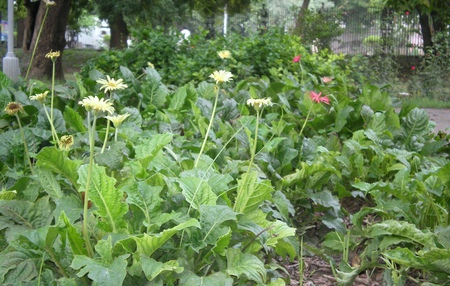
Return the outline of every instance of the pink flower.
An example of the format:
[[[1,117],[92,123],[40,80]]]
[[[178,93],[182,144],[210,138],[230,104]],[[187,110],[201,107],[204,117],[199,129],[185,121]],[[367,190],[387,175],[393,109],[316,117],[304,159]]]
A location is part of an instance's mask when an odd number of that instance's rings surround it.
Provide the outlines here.
[[[406,11],[405,14],[408,15],[411,13],[408,11]]]
[[[300,61],[301,59],[301,55],[298,55],[294,57],[292,61],[292,62],[296,63]]]
[[[415,66],[411,66],[411,70],[414,71],[416,70],[416,67]]]
[[[311,100],[317,103],[321,103],[330,104],[330,101],[328,97],[326,96],[321,96],[322,94],[322,92],[319,92],[318,94],[311,90],[310,95]]]
[[[332,77],[324,76],[323,78],[322,76],[322,81],[326,84],[331,83],[333,79]]]

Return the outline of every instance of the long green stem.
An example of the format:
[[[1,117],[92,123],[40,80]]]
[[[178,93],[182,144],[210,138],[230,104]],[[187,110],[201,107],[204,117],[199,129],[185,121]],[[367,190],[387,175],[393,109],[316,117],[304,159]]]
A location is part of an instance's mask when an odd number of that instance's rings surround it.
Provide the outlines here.
[[[45,113],[47,118],[49,121],[51,129],[53,141],[57,143],[54,145],[59,145],[59,139],[55,128],[52,120],[51,119],[50,115],[49,115],[45,104],[43,104],[44,110]]]
[[[25,78],[25,80],[27,80],[32,63],[34,59],[38,43],[39,43],[39,41],[43,27],[45,23],[49,8],[49,6],[47,5],[45,14],[44,15],[36,41],[35,45],[34,46],[32,54],[29,65],[28,66]]]
[[[56,58],[52,58],[52,79],[51,96],[50,115],[50,122],[51,126],[55,126],[53,125],[54,121],[54,114],[53,110],[54,104],[54,97],[55,73],[55,66]],[[55,130],[55,138],[53,138],[54,140],[56,139],[57,144],[59,144],[59,140]],[[54,131],[54,128],[53,129]]]
[[[93,257],[93,251],[91,245],[87,227],[88,221],[88,213],[89,191],[93,165],[94,147],[94,134],[96,122],[96,116],[94,115],[92,126],[90,124],[90,112],[88,112],[87,118],[88,122],[88,126],[89,140],[90,150],[88,170],[86,185],[85,191],[83,211],[83,224],[82,229],[83,235],[88,253],[90,257]]]
[[[106,129],[105,136],[103,144],[101,151],[101,153],[103,153],[105,149],[109,133],[110,125],[110,120],[107,120],[107,125]]]
[[[27,144],[25,136],[20,119],[20,118],[16,113],[15,117],[16,116],[18,122],[21,135],[24,146],[25,153],[30,169],[31,173],[34,174],[34,173],[30,157],[29,158],[29,153]]]
[[[213,108],[211,115],[210,121],[205,135],[204,138],[199,154],[195,161],[194,167],[197,167],[198,163],[203,152],[207,141],[208,139],[209,133],[212,127],[213,121],[214,121],[217,104],[219,95],[219,90],[218,86],[215,86],[216,92],[216,96]]]
[[[298,136],[300,137],[301,136],[306,125],[308,121],[310,114],[312,110],[313,106],[311,106],[308,112],[304,122]]]

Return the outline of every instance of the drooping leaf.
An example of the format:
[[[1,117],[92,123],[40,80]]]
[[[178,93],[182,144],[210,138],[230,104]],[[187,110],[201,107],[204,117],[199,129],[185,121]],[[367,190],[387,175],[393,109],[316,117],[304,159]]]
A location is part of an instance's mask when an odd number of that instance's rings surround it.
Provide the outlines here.
[[[43,167],[36,167],[35,170],[42,187],[53,200],[62,198],[64,194],[61,190],[60,184],[57,181],[55,177],[50,170]]]
[[[233,279],[224,273],[220,272],[216,272],[210,275],[206,276],[198,276],[190,271],[186,271],[181,275],[180,282],[180,286],[202,285],[215,286],[233,286]]]
[[[0,213],[5,217],[9,219],[17,224],[24,226],[31,229],[43,227],[47,225],[51,222],[52,218],[51,213],[52,209],[49,203],[49,196],[44,196],[34,203],[28,201],[18,200],[0,201]]]
[[[83,255],[75,255],[75,256],[72,262],[71,267],[76,270],[80,270],[77,274],[78,277],[81,277],[87,274],[89,278],[93,280],[97,285],[102,286],[118,286],[122,285],[126,275],[127,259],[129,257],[129,253],[115,258],[111,263],[104,263],[103,261],[99,261]]]
[[[59,218],[59,222],[60,221],[64,224],[63,228],[66,233],[67,240],[68,240],[74,255],[80,255],[85,256],[87,255],[87,251],[85,246],[84,241],[80,234],[76,228],[69,220],[67,216],[66,216],[64,212],[62,212]]]
[[[428,231],[423,231],[419,229],[413,224],[403,221],[389,220],[388,220],[375,224],[371,226],[370,231],[371,235],[375,236],[386,235],[394,235],[404,237],[428,247],[435,247],[436,245],[435,241],[437,236],[433,233]]]
[[[182,190],[182,193],[193,208],[199,209],[201,205],[215,205],[217,200],[217,196],[211,189],[210,185],[204,180],[200,178],[196,177],[182,177],[177,180]]]
[[[258,176],[257,172],[253,171],[246,174],[244,174],[242,179],[238,181],[238,192],[234,206],[234,211],[245,214],[251,212],[255,210],[266,200],[270,199],[273,188],[271,185],[269,180],[258,181]]]
[[[86,132],[86,128],[84,125],[84,121],[80,114],[70,107],[71,106],[66,105],[64,112],[64,118],[67,124],[76,132],[82,133]]]
[[[243,274],[249,279],[257,283],[263,284],[266,279],[266,270],[263,262],[255,256],[253,254],[240,252],[242,251],[238,249],[229,248],[227,252],[227,274],[235,276],[241,278]]]
[[[84,198],[91,201],[97,208],[95,212],[103,219],[99,222],[99,226],[104,230],[117,232],[120,228],[124,226],[124,221],[123,216],[128,210],[128,205],[124,203],[123,199],[124,195],[123,193],[116,190],[115,185],[116,180],[106,175],[105,167],[102,167],[95,164],[92,167],[92,173],[90,177],[90,181],[88,194],[88,198]],[[79,176],[78,183],[81,186],[86,186],[88,178],[89,165],[84,165],[79,168],[78,172]],[[78,191],[85,191],[85,188],[81,187]]]
[[[28,282],[35,278],[38,274],[38,271],[34,262],[34,257],[29,257],[26,253],[19,251],[13,251],[2,254],[2,259],[0,259],[0,283],[3,285],[15,285]]]
[[[139,145],[135,146],[136,158],[142,161],[144,168],[147,168],[149,164],[153,159],[166,145],[170,143],[174,135],[169,133],[165,133],[163,134],[157,134],[153,135],[150,139],[144,139]]]
[[[38,153],[37,158],[37,165],[42,166],[56,173],[61,174],[71,181],[74,187],[77,188],[78,173],[77,172],[78,167],[81,165],[81,161],[75,161],[68,159],[64,152],[57,149],[53,147],[45,147]]]
[[[155,259],[143,255],[140,256],[141,266],[143,271],[146,277],[149,281],[151,281],[156,278],[156,277],[162,273],[166,272],[170,272],[181,273],[184,269],[183,267],[179,266],[178,262],[174,260],[170,260],[165,262],[160,262],[155,260]]]
[[[143,213],[146,218],[145,225],[149,226],[152,218],[151,215],[161,211],[160,204],[164,201],[159,197],[162,187],[158,186],[151,186],[145,182],[137,182],[133,180],[128,183],[123,185],[122,187],[127,194],[127,198],[126,201],[127,203],[136,205]]]
[[[189,227],[201,227],[196,219],[191,219],[174,227],[169,229],[165,230],[161,233],[154,235],[143,234],[142,236],[136,236],[131,238],[136,242],[137,246],[137,251],[141,254],[145,255],[149,257],[157,250],[168,240],[174,235],[179,232],[179,231]]]

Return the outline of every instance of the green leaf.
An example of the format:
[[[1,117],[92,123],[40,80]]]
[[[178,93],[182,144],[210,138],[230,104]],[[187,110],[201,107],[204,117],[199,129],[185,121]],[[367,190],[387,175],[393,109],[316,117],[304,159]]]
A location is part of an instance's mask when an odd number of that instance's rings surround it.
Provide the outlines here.
[[[394,235],[404,237],[428,247],[437,247],[435,242],[437,238],[436,234],[428,231],[423,231],[419,229],[414,225],[405,221],[387,220],[373,225],[372,225],[370,229],[370,234],[374,236],[390,235]]]
[[[142,140],[139,145],[135,146],[136,158],[142,161],[143,166],[146,170],[149,164],[160,151],[168,144],[172,141],[173,134],[167,133],[162,134],[157,134],[153,135],[150,139],[146,139]]]
[[[297,229],[289,227],[286,223],[278,220],[274,221],[276,222],[271,223],[269,230],[268,228],[269,238],[265,243],[268,246],[276,247],[278,242],[283,239],[287,237],[290,237],[295,236],[296,230]]]
[[[53,200],[57,199],[62,198],[64,194],[61,190],[60,184],[57,181],[55,177],[50,170],[43,167],[36,167],[35,171],[40,182],[42,187]]]
[[[92,167],[92,172],[89,187],[88,198],[84,198],[91,201],[98,208],[94,211],[102,218],[99,225],[103,230],[117,232],[117,230],[124,226],[123,216],[128,210],[128,205],[123,202],[123,192],[116,191],[115,184],[116,180],[106,175],[105,167],[102,167],[95,164]],[[78,169],[79,177],[78,182],[80,186],[86,186],[87,182],[89,167],[88,165],[83,165]],[[81,191],[86,191],[83,187],[78,190]]]
[[[163,187],[157,186],[151,186],[144,182],[137,182],[133,180],[135,179],[130,179],[130,181],[119,188],[120,190],[123,189],[127,193],[127,197],[126,202],[130,204],[134,204],[142,211],[146,218],[146,222],[143,224],[148,227],[151,222],[151,213],[161,212],[160,206],[163,201],[160,197],[160,193]]]
[[[70,181],[76,189],[78,187],[77,182],[78,177],[77,168],[81,165],[81,161],[73,161],[67,158],[65,153],[53,147],[46,147],[41,150],[37,156],[37,166],[42,166],[56,173],[61,174],[70,180]]]
[[[20,251],[13,251],[6,253],[2,253],[2,259],[0,259],[0,283],[3,285],[15,285],[28,282],[37,277],[38,273],[34,262],[34,258],[30,257],[26,254]]]
[[[185,102],[187,95],[187,86],[182,86],[184,87],[180,87],[171,97],[170,103],[169,105],[169,109],[174,110],[180,110],[183,106]]]
[[[174,260],[170,260],[163,263],[164,262],[159,262],[153,259],[144,255],[141,255],[140,259],[141,261],[142,269],[146,277],[149,281],[151,281],[156,278],[156,277],[162,273],[167,272],[174,272],[179,273],[183,272],[184,268],[179,266],[178,262]]]
[[[226,235],[229,231],[228,227],[220,226],[224,221],[234,220],[235,222],[237,213],[233,212],[231,208],[227,206],[221,205],[213,206],[201,205],[200,208],[200,220],[202,236],[202,241],[214,245],[222,237]]]
[[[46,226],[51,222],[52,218],[51,213],[52,209],[49,203],[49,198],[50,197],[46,196],[41,198],[35,203],[20,200],[0,201],[0,213],[5,217],[13,221],[17,224],[25,226],[31,229],[39,228]]]
[[[76,270],[80,270],[77,274],[78,277],[82,277],[87,274],[90,279],[94,281],[96,285],[103,286],[118,286],[122,285],[126,275],[127,274],[126,269],[128,263],[127,260],[130,254],[126,254],[120,256],[116,258],[110,263],[106,263],[90,258],[86,256],[76,255],[75,256],[72,262],[71,267]]]
[[[107,149],[103,153],[99,153],[95,154],[95,162],[100,165],[108,167],[112,170],[120,170],[123,164],[124,158],[124,154],[127,150],[124,142],[112,142]]]
[[[202,285],[207,286],[233,286],[233,279],[224,273],[220,272],[216,272],[208,276],[198,276],[193,273],[189,271],[185,271],[181,276],[179,285],[182,286]]]
[[[182,193],[193,208],[199,209],[201,205],[215,205],[217,200],[217,195],[211,190],[211,186],[204,180],[200,178],[196,177],[182,177],[177,180],[182,190]]]
[[[18,192],[14,190],[10,191],[5,190],[1,190],[0,193],[0,200],[12,200],[16,197],[17,193]]]
[[[174,235],[179,232],[179,231],[189,227],[201,227],[196,219],[191,219],[174,227],[169,229],[164,230],[161,234],[153,235],[143,234],[142,236],[134,237],[130,237],[136,242],[137,246],[138,253],[145,255],[149,257]]]
[[[349,105],[346,105],[342,108],[338,109],[338,113],[337,111],[335,126],[333,130],[335,132],[340,132],[347,122],[347,118],[348,118],[350,113],[354,111],[354,109],[353,107]]]
[[[253,171],[246,174],[244,174],[241,180],[238,180],[238,192],[234,206],[234,211],[245,214],[249,213],[255,210],[266,200],[270,199],[273,188],[271,185],[269,180],[258,181],[258,176],[257,172]]]
[[[67,104],[65,107],[64,114],[64,118],[67,124],[76,132],[82,133],[86,132],[86,128],[84,125],[84,121],[80,114],[69,106]]]
[[[266,270],[263,262],[252,254],[248,253],[243,253],[238,249],[229,248],[227,252],[227,273],[234,276],[238,277],[240,281],[244,281],[242,275],[244,275],[249,279],[257,283],[263,284],[266,279]]]
[[[86,248],[84,244],[84,240],[81,236],[77,229],[73,226],[64,212],[62,212],[59,218],[59,222],[60,220],[64,225],[64,227],[63,227],[65,231],[67,236],[67,240],[68,240],[71,247],[74,255],[83,255],[87,256],[87,252]]]

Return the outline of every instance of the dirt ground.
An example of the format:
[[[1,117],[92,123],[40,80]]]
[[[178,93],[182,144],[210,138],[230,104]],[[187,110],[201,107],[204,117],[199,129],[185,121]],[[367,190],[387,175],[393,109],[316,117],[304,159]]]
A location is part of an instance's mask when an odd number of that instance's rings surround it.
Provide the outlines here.
[[[425,110],[429,116],[431,121],[435,122],[436,124],[434,131],[437,133],[437,132],[442,131],[448,133],[450,133],[450,109],[427,109],[427,108],[423,110]]]

